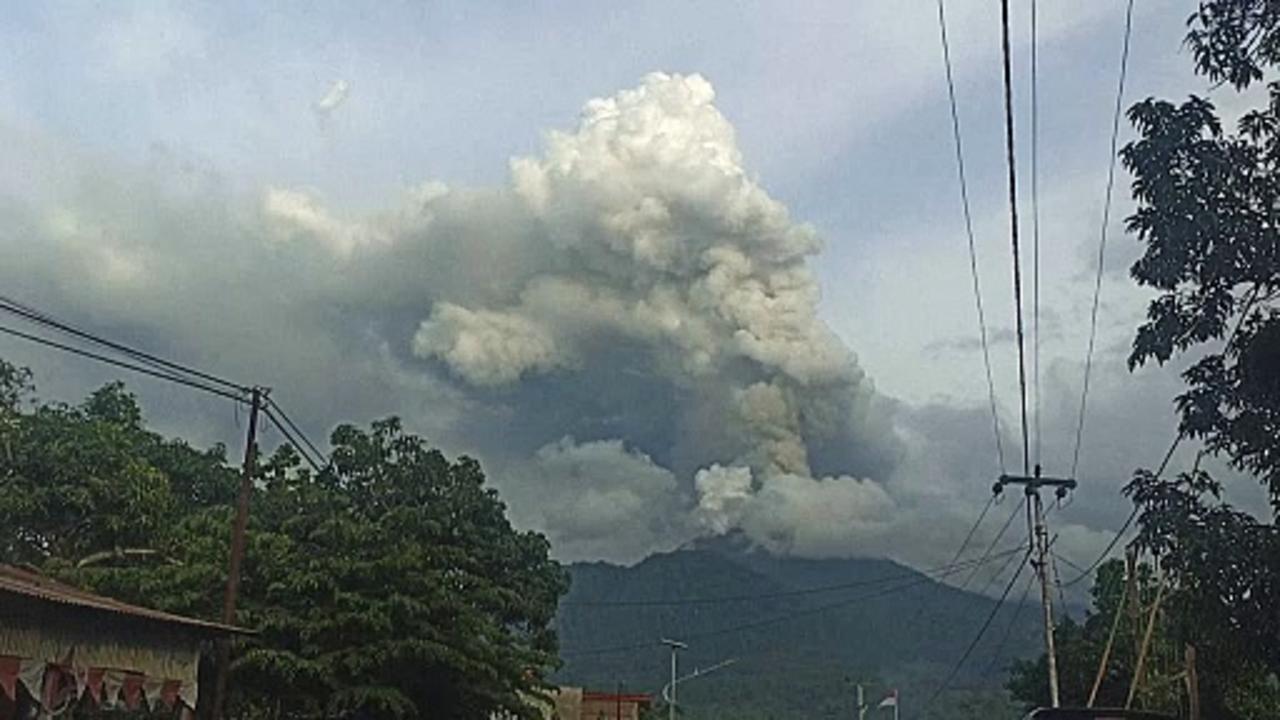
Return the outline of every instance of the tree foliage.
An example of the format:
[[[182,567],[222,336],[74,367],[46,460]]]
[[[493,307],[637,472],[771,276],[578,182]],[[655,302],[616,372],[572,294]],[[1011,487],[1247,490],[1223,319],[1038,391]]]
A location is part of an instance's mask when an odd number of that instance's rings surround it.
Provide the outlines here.
[[[1127,223],[1145,249],[1130,271],[1137,282],[1158,292],[1136,336],[1129,362],[1131,367],[1185,355],[1191,363],[1183,374],[1187,389],[1176,400],[1182,435],[1259,481],[1270,495],[1272,517],[1259,520],[1222,502],[1220,483],[1199,467],[1170,479],[1140,470],[1126,489],[1140,510],[1138,547],[1156,555],[1172,591],[1167,601],[1171,636],[1197,647],[1206,717],[1253,717],[1259,706],[1278,711],[1271,688],[1280,669],[1280,554],[1274,514],[1280,510],[1280,187],[1280,82],[1272,77],[1280,58],[1280,5],[1270,0],[1203,0],[1190,19],[1187,40],[1199,74],[1242,91],[1265,82],[1265,101],[1232,121],[1224,120],[1212,103],[1195,95],[1180,104],[1151,98],[1135,105],[1128,114],[1141,136],[1122,150],[1122,159],[1132,174],[1137,209]]]
[[[1280,307],[1280,182],[1280,83],[1271,82],[1268,104],[1243,114],[1236,133],[1228,133],[1211,102],[1195,96],[1179,105],[1150,98],[1129,110],[1141,137],[1122,150],[1124,163],[1134,175],[1133,192],[1139,207],[1129,219],[1129,229],[1145,244],[1144,254],[1130,270],[1136,281],[1159,292],[1149,306],[1147,321],[1139,328],[1129,363],[1132,367],[1152,360],[1163,362],[1194,347],[1203,353],[1184,374],[1189,389],[1177,399],[1183,432],[1267,484],[1274,504],[1280,508]],[[1205,2],[1193,19],[1189,38],[1199,69],[1210,77],[1246,87],[1276,61],[1275,47],[1280,41],[1280,6],[1262,0],[1226,2]]]
[[[1087,703],[1114,624],[1116,634],[1095,702],[1099,707],[1124,707],[1133,678],[1139,646],[1148,618],[1146,611],[1154,604],[1159,588],[1150,566],[1140,565],[1133,598],[1127,593],[1124,563],[1114,559],[1099,566],[1091,592],[1092,604],[1081,623],[1064,616],[1055,629],[1061,699],[1064,705],[1083,706]],[[1150,710],[1176,712],[1180,703],[1179,686],[1168,681],[1168,677],[1181,668],[1182,649],[1168,630],[1168,612],[1159,614],[1150,655],[1157,661],[1148,664],[1137,705]],[[1042,654],[1038,659],[1018,661],[1013,664],[1006,686],[1015,700],[1029,707],[1046,707],[1050,704],[1047,659]]]
[[[364,429],[342,425],[333,434],[331,463],[319,474],[304,470],[294,449],[284,446],[263,460],[253,500],[241,590],[239,622],[260,634],[237,646],[232,677],[232,711],[244,716],[274,717],[477,718],[502,709],[520,718],[533,716],[527,700],[546,690],[546,676],[557,664],[553,616],[568,579],[541,535],[513,530],[498,497],[473,459],[450,460],[389,418]],[[102,388],[80,405],[23,404],[30,395],[29,376],[0,360],[0,396],[8,453],[0,456],[0,560],[31,564],[124,600],[214,620],[220,612],[237,475],[220,446],[204,451],[146,430],[138,403],[118,384]]]

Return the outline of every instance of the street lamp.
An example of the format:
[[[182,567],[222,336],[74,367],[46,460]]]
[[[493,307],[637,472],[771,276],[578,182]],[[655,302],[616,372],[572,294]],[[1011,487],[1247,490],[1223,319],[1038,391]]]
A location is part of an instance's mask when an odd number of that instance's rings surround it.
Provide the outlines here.
[[[666,638],[662,638],[660,642],[670,648],[671,654],[671,675],[669,705],[669,716],[670,720],[675,720],[676,714],[676,695],[677,673],[677,655],[679,650],[687,649],[687,644],[676,640]]]

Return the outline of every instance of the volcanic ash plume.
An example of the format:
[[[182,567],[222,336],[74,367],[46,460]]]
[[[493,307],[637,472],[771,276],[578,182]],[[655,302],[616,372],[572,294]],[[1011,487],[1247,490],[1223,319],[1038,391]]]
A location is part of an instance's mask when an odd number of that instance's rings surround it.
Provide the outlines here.
[[[406,344],[428,372],[442,372],[508,422],[506,434],[481,452],[504,457],[533,442],[523,457],[502,458],[523,488],[504,487],[514,506],[559,497],[555,505],[529,515],[565,547],[599,528],[576,528],[559,489],[582,480],[557,479],[553,468],[592,467],[600,483],[628,483],[628,474],[599,471],[606,459],[654,468],[644,492],[626,494],[629,506],[652,496],[662,472],[674,476],[670,489],[683,518],[673,530],[671,502],[649,503],[629,514],[646,527],[662,526],[665,539],[746,525],[772,544],[790,535],[775,522],[801,523],[824,503],[882,508],[887,496],[870,481],[852,480],[892,469],[893,434],[872,409],[875,397],[849,351],[817,317],[818,288],[805,262],[821,249],[814,230],[793,220],[744,170],[732,127],[714,105],[713,87],[702,77],[652,74],[636,88],[587,103],[576,132],[551,132],[543,155],[511,162],[512,189],[494,193],[442,191],[421,196],[419,210],[395,228],[351,229],[327,244],[366,264],[379,294],[394,295],[395,275],[418,266],[427,276],[402,280],[419,288],[425,315]],[[591,445],[589,452],[574,452],[569,436]]]

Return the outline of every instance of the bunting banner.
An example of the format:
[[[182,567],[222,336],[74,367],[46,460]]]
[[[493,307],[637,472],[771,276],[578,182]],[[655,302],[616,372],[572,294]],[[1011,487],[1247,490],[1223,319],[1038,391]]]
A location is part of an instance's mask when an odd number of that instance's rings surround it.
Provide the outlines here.
[[[87,696],[94,706],[106,710],[122,707],[129,710],[163,709],[188,711],[195,708],[199,689],[192,683],[172,678],[153,677],[141,673],[111,669],[42,662],[10,655],[0,655],[0,692],[10,701],[17,701],[20,688],[47,712],[55,712]]]
[[[0,655],[0,691],[11,701],[15,701],[17,696],[16,691],[21,660],[17,657]]]
[[[122,689],[122,693],[125,706],[128,710],[137,710],[142,704],[144,675],[130,672],[125,675]]]

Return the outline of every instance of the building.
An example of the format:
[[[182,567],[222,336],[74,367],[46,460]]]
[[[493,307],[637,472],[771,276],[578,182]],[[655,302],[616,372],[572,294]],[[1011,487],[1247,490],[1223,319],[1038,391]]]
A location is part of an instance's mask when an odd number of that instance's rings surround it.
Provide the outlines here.
[[[639,720],[641,713],[652,705],[652,696],[647,694],[633,693],[614,693],[591,691],[583,691],[579,714],[576,720]]]
[[[575,687],[562,687],[553,692],[554,704],[543,707],[543,716],[548,720],[639,720],[642,712],[652,706],[653,700],[652,695],[640,693],[614,693],[586,690]]]
[[[57,714],[80,702],[103,708],[195,710],[201,691],[198,673],[201,653],[215,640],[248,632],[242,629],[148,609],[89,593],[21,568],[0,564],[0,720],[28,716],[33,709],[43,710],[42,715]]]

